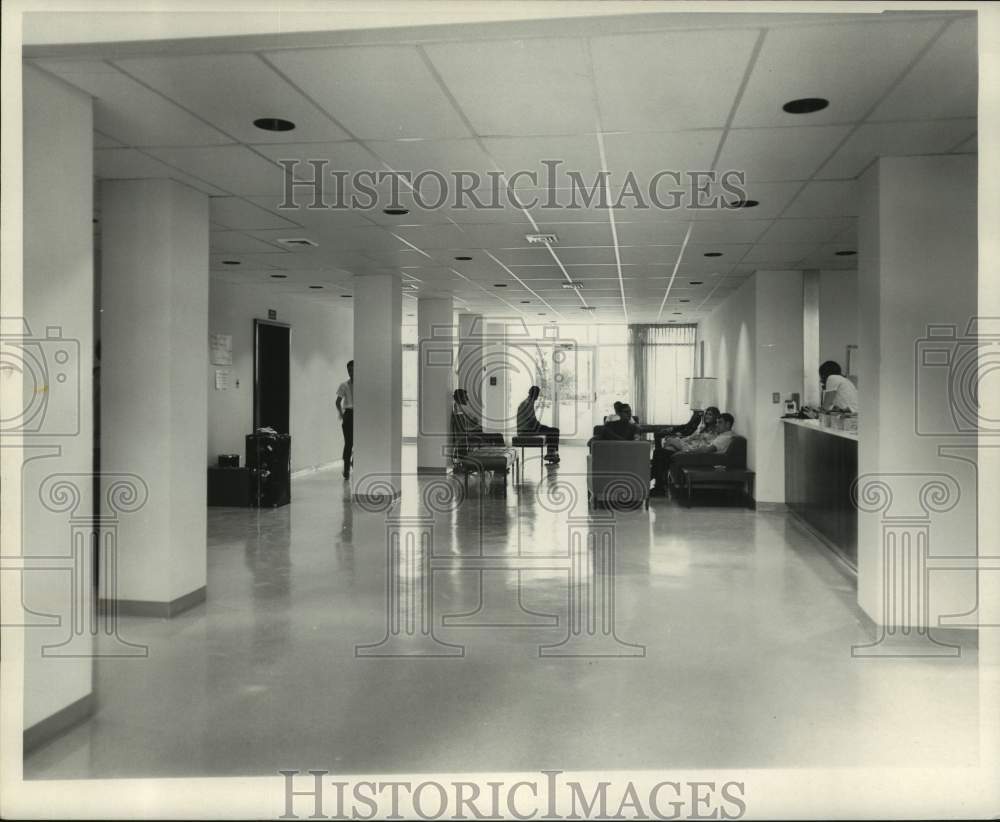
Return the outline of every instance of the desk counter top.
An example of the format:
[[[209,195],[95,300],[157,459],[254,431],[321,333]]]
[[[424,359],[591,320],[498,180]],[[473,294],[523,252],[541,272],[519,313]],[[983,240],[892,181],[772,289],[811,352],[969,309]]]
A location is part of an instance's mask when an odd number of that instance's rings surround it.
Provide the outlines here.
[[[858,436],[857,432],[847,431],[841,429],[829,428],[820,425],[819,420],[809,419],[781,418],[783,423],[817,431],[818,433],[830,435],[858,442]]]

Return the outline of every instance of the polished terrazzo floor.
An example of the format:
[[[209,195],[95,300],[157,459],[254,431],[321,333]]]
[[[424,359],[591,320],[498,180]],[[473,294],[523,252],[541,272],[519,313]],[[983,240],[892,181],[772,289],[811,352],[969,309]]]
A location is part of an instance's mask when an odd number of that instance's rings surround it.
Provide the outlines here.
[[[100,659],[96,671],[97,713],[91,720],[35,752],[24,763],[27,778],[264,775],[288,768],[359,772],[489,772],[542,769],[964,765],[978,761],[976,648],[964,648],[960,659],[856,659],[849,649],[870,639],[859,617],[852,580],[820,545],[785,515],[717,504],[686,509],[669,500],[654,500],[649,511],[590,514],[586,502],[583,448],[565,447],[562,465],[540,480],[538,462],[529,464],[521,492],[478,498],[473,478],[468,500],[448,501],[447,480],[407,477],[401,503],[387,514],[353,506],[339,473],[327,471],[295,480],[292,505],[277,510],[209,509],[208,602],[172,620],[122,619],[121,636],[150,646],[147,659]],[[387,591],[416,597],[426,574],[407,561],[399,575],[387,575],[387,533],[432,534],[431,646],[459,656],[358,656],[356,646],[377,644],[387,635]],[[614,638],[601,632],[599,592],[589,569],[566,560],[568,545],[585,533],[614,534]],[[567,647],[571,587],[575,614],[596,614],[592,649],[621,656],[547,656]],[[404,470],[413,470],[414,448],[405,447]]]

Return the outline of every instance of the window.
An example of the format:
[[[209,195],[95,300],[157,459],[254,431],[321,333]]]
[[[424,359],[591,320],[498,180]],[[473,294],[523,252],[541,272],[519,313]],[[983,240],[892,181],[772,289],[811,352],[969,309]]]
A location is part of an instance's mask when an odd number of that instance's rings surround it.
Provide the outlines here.
[[[644,423],[671,424],[686,422],[690,415],[686,390],[687,382],[694,372],[696,325],[629,325],[629,333],[633,410]]]

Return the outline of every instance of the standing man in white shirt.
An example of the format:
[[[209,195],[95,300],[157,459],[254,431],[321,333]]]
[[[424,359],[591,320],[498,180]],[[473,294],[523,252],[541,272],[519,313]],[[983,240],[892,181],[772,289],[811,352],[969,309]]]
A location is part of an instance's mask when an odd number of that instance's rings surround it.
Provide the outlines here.
[[[343,456],[343,475],[345,479],[349,478],[353,454],[353,412],[354,408],[353,399],[354,360],[350,360],[346,365],[349,379],[339,385],[335,404],[341,421],[344,439]]]
[[[852,412],[857,412],[859,403],[857,390],[852,382],[842,375],[841,367],[834,361],[826,361],[819,367],[819,373],[823,395],[822,406],[827,409],[836,408]]]

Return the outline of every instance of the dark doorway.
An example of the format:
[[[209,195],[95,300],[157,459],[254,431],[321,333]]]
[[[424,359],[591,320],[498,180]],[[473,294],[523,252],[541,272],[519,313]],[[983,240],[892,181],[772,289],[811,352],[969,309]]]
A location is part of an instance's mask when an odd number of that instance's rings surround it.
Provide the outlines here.
[[[264,427],[270,427],[280,434],[289,434],[290,383],[289,379],[290,357],[290,325],[255,318],[254,323],[254,367],[253,424],[254,430]]]

